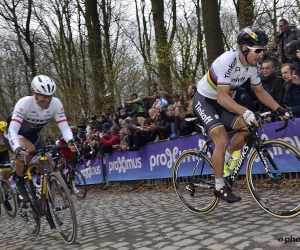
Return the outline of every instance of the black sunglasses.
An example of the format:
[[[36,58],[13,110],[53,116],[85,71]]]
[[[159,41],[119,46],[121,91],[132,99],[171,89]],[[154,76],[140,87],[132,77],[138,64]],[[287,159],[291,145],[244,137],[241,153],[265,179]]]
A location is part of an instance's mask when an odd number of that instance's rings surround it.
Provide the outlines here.
[[[255,48],[247,46],[246,47],[254,52],[254,53],[259,54],[263,53],[266,49],[264,48]]]

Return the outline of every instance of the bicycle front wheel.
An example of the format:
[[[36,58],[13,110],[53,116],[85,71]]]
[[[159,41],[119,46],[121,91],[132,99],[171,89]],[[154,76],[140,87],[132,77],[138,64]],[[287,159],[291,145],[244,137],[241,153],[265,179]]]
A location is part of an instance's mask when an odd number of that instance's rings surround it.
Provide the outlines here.
[[[213,174],[213,169],[212,164],[210,160],[206,154],[202,154],[200,158],[199,151],[193,150],[188,150],[183,152],[176,161],[173,172],[173,184],[177,195],[184,206],[190,211],[194,213],[201,214],[205,214],[213,210],[217,204],[220,198],[214,196],[213,192],[214,188],[215,180]]]
[[[86,197],[87,191],[87,187],[85,178],[83,174],[78,169],[72,168],[72,169],[69,175],[69,180],[71,189],[73,193],[76,197],[78,199],[83,199]]]
[[[288,143],[281,140],[268,140],[262,143],[260,152],[253,150],[249,156],[246,172],[246,177],[249,189],[254,199],[263,210],[276,217],[283,218],[290,218],[299,215],[300,211],[300,195],[299,191],[300,185],[300,153],[295,147]],[[266,170],[270,169],[270,174],[268,174]]]
[[[3,197],[2,198],[3,202],[3,206],[8,216],[8,217],[12,219],[16,217],[17,211],[17,206],[16,197],[14,192],[11,186],[9,181],[5,180],[2,180]]]
[[[77,235],[77,222],[75,210],[71,197],[70,193],[65,182],[62,178],[61,175],[56,172],[51,172],[49,176],[48,191],[48,201],[51,215],[57,230],[62,238],[67,244],[71,244],[75,242]]]

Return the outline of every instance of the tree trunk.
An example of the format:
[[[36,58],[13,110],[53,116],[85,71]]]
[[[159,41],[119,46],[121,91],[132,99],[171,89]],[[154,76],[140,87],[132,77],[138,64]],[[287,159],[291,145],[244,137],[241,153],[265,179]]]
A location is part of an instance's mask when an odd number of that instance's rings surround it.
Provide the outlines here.
[[[219,8],[217,0],[202,0],[202,9],[203,21],[204,31],[206,43],[207,57],[208,65],[210,66],[215,59],[223,53],[224,53],[224,50],[222,38],[222,32],[220,22],[219,12]]]
[[[152,6],[153,20],[155,33],[156,43],[156,52],[158,60],[158,69],[160,84],[165,91],[172,93],[171,76],[171,63],[172,61],[171,48],[174,36],[173,32],[175,32],[176,28],[176,8],[174,12],[174,9],[176,5],[176,0],[173,1],[173,26],[169,43],[167,40],[167,31],[165,26],[164,15],[164,0],[151,0]]]
[[[254,0],[234,0],[234,4],[235,6],[239,24],[240,29],[244,28],[244,27],[253,25],[254,15]]]
[[[92,69],[91,78],[92,80],[93,90],[94,106],[100,109],[103,108],[104,104],[102,100],[105,93],[105,80],[103,59],[102,50],[102,43],[100,27],[99,15],[97,9],[97,0],[85,0],[86,16],[86,23],[88,34],[88,41],[89,39],[88,47],[89,55],[91,63]]]
[[[107,87],[107,93],[105,94],[109,95],[106,99],[105,105],[106,104],[105,110],[109,110],[110,111],[114,110],[114,108],[113,103],[109,100],[114,100],[115,98],[115,90],[116,82],[114,69],[113,60],[113,55],[111,47],[113,47],[111,44],[110,33],[111,21],[113,18],[111,14],[112,11],[111,2],[109,1],[102,0],[100,5],[102,12],[103,21],[104,41],[104,49],[106,57],[106,65]]]

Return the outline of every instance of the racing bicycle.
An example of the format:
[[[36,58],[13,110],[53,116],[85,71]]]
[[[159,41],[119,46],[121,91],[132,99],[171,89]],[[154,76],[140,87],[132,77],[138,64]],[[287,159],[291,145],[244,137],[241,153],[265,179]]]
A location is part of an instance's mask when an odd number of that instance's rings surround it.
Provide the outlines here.
[[[225,183],[228,188],[232,189],[237,180],[246,159],[248,158],[246,169],[246,181],[250,192],[257,204],[265,211],[271,215],[281,218],[290,218],[300,214],[300,184],[299,180],[300,174],[300,152],[296,147],[281,139],[274,139],[264,140],[258,133],[258,127],[249,125],[245,127],[228,131],[228,136],[243,131],[249,132],[246,136],[247,142],[243,148],[240,158],[236,164],[230,176],[225,178]],[[190,211],[199,214],[205,214],[210,212],[217,206],[219,199],[213,193],[215,182],[213,171],[213,166],[210,157],[213,153],[212,140],[208,138],[203,126],[198,118],[186,118],[186,120],[195,121],[200,128],[204,137],[203,147],[199,151],[195,150],[188,150],[183,152],[176,161],[173,172],[173,184],[177,195],[184,206]],[[271,112],[267,112],[262,114],[256,113],[255,118],[259,123],[259,127],[263,129],[263,122],[267,117],[276,118],[280,116]],[[277,132],[286,128],[288,124],[288,120],[284,120],[284,125],[274,130]]]
[[[75,168],[74,163],[73,165],[72,160],[69,160],[65,162],[65,166],[62,172],[61,171],[61,175],[68,187],[76,197],[78,199],[83,199],[86,197],[87,193],[87,187],[85,178],[81,171]]]
[[[51,145],[38,150],[30,151],[29,154],[36,154],[33,158],[38,159],[38,163],[32,164],[33,161],[27,166],[25,157],[24,160],[25,183],[28,190],[28,194],[30,198],[30,202],[25,203],[20,201],[18,206],[20,215],[27,230],[30,234],[35,236],[39,234],[41,223],[41,216],[45,216],[49,224],[51,229],[56,229],[65,243],[70,244],[75,242],[77,235],[77,221],[74,207],[69,190],[68,189],[65,182],[62,178],[60,174],[51,170],[51,160],[50,156],[52,151],[55,150],[67,147],[67,145],[54,147]],[[42,164],[42,172],[37,175],[37,168],[38,164]]]
[[[0,164],[0,205],[3,204],[4,209],[8,216],[8,217],[12,219],[16,217],[17,211],[17,207],[16,196],[14,190],[11,185],[9,181],[2,178],[2,171],[11,171],[11,167],[14,166],[14,160],[10,163],[4,164]],[[1,205],[0,207],[0,215],[1,213]]]

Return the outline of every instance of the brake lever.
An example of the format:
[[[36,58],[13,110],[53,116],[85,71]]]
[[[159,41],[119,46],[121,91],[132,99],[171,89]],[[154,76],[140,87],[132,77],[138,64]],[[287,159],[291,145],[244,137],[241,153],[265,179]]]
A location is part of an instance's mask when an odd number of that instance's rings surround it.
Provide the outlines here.
[[[263,122],[261,114],[258,112],[255,113],[255,118],[258,122],[260,128],[264,131],[263,124]]]

